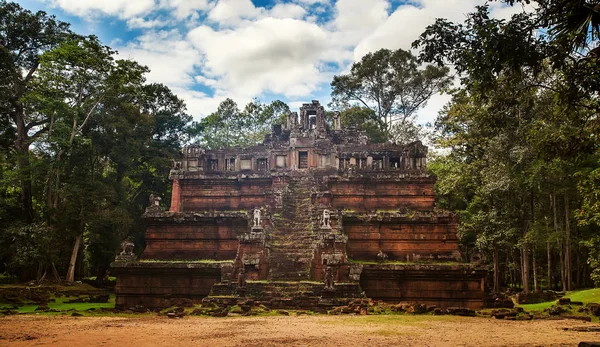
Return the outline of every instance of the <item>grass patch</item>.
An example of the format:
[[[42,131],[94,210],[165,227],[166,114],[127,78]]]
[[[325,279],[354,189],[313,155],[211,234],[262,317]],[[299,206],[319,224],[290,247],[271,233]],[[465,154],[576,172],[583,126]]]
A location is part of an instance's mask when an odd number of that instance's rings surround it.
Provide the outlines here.
[[[584,304],[589,303],[600,303],[600,288],[577,291],[568,292],[566,296],[573,301],[580,301],[584,303]]]
[[[50,312],[34,311],[39,306],[36,304],[31,304],[19,306],[16,310],[20,313],[28,314],[33,313],[45,315],[55,315],[65,313],[64,311],[76,311],[80,313],[84,312],[89,313],[88,309],[115,308],[115,295],[111,294],[107,303],[68,303],[67,301],[77,298],[78,297],[56,297],[54,302],[49,302],[48,306],[50,310],[63,311],[61,312]],[[13,306],[9,305],[0,305],[0,309],[7,309],[5,308],[13,309]]]
[[[557,301],[555,300],[556,301],[551,301],[533,304],[519,304],[518,307],[522,307],[525,311],[530,312],[537,312],[542,311],[554,305]]]
[[[590,303],[600,303],[600,288],[590,289],[584,290],[567,292],[566,297],[571,299],[571,301],[579,301],[585,304]],[[542,311],[556,304],[557,300],[533,304],[519,304],[518,307],[522,307],[525,311],[536,312]]]

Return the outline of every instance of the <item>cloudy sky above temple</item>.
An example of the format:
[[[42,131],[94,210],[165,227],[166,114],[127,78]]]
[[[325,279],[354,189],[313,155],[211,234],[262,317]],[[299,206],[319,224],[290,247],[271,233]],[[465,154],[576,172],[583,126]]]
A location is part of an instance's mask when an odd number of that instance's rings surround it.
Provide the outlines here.
[[[334,75],[347,71],[352,64],[368,52],[382,48],[397,49],[410,49],[410,45],[426,27],[439,17],[458,22],[464,20],[466,14],[486,1],[476,0],[252,0],[15,0],[29,10],[43,10],[71,23],[74,30],[82,34],[95,34],[106,44],[117,50],[120,57],[133,59],[149,67],[148,81],[166,84],[186,102],[189,113],[197,119],[216,110],[219,103],[229,96],[242,106],[255,97],[263,103],[278,99],[287,102],[294,110],[304,103],[317,98],[325,105],[330,99],[330,83]],[[449,99],[444,95],[436,95],[419,114],[419,122],[423,123],[434,120],[438,111]],[[524,10],[520,7],[507,7],[493,1],[491,6],[494,17],[507,18],[512,14]]]

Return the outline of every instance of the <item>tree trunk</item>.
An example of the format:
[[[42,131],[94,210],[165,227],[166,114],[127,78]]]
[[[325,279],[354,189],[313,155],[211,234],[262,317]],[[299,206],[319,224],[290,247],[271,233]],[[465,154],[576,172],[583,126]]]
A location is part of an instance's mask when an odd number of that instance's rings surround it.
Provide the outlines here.
[[[567,288],[566,283],[566,276],[564,256],[563,246],[562,243],[559,246],[560,269],[560,270],[562,286],[562,291],[566,293]]]
[[[537,272],[536,255],[535,248],[533,248],[532,251],[532,257],[533,275],[533,279],[534,291],[537,292],[538,290],[538,282],[537,280],[538,276]]]
[[[19,103],[13,103],[15,110],[11,116],[16,127],[15,151],[17,155],[18,174],[21,188],[21,208],[22,216],[26,223],[30,224],[33,220],[32,185],[31,178],[31,171],[29,155],[29,142],[26,124],[25,125],[23,106]]]
[[[53,277],[56,282],[61,282],[61,279],[59,274],[55,266],[54,262],[51,262],[51,268]]]
[[[36,275],[36,281],[40,282],[39,281],[41,280],[43,272],[43,266],[42,262],[38,262],[38,269]]]
[[[530,286],[529,284],[530,280],[529,251],[527,245],[524,245],[520,248],[522,248],[522,257],[523,277],[522,275],[523,281],[523,291],[525,292],[529,292],[530,290]]]
[[[569,201],[567,195],[565,195],[565,228],[566,232],[565,247],[565,263],[566,279],[567,283],[566,287],[568,291],[572,291],[572,279],[571,256],[571,243],[570,236],[571,238],[570,220],[569,205]]]
[[[547,290],[551,290],[552,288],[552,268],[551,249],[550,238],[550,234],[547,217],[545,217],[547,236],[547,287],[546,285]]]
[[[76,261],[78,256],[80,244],[82,239],[82,235],[81,234],[76,237],[72,253],[66,278],[66,282],[70,283],[74,283],[74,278]]]
[[[498,292],[500,291],[500,287],[499,282],[500,276],[499,269],[500,271],[499,257],[498,250],[497,246],[494,246],[493,253],[493,271],[494,269],[493,277],[493,290],[494,292]]]
[[[581,278],[582,268],[581,260],[580,255],[580,251],[579,249],[576,253],[576,284],[578,288],[582,288]]]

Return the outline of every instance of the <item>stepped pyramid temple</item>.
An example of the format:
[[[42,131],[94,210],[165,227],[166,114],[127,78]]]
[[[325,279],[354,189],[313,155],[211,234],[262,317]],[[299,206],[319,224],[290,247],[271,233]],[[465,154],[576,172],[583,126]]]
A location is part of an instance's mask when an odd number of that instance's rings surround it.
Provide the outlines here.
[[[482,305],[486,270],[480,266],[461,262],[457,244],[456,218],[452,213],[435,209],[433,185],[436,179],[425,172],[427,148],[419,142],[404,145],[390,144],[369,144],[364,133],[355,129],[342,129],[339,116],[334,117],[332,130],[326,125],[325,111],[318,101],[302,105],[299,113],[290,113],[286,125],[275,125],[262,144],[251,147],[208,150],[195,146],[186,147],[170,173],[173,184],[170,210],[163,209],[158,198],[153,198],[144,215],[147,224],[146,247],[139,261],[132,253],[133,244],[125,242],[121,253],[112,265],[112,273],[117,276],[117,307],[141,305],[150,308],[168,307],[184,300],[198,303],[204,300],[230,300],[251,299],[271,307],[325,310],[357,298],[436,305],[440,307],[457,306],[479,309]]]

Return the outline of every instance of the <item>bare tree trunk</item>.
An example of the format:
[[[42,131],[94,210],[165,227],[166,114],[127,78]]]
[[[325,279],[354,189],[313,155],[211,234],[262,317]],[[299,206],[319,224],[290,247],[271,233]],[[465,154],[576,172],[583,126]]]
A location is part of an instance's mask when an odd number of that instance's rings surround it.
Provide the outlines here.
[[[66,282],[70,283],[74,283],[74,278],[76,261],[78,256],[80,244],[82,239],[82,235],[81,234],[76,237],[72,253],[66,278]]]
[[[538,276],[537,272],[536,255],[535,248],[532,249],[532,253],[533,279],[534,291],[538,292],[538,282],[537,280]]]
[[[522,267],[523,291],[525,292],[529,292],[530,290],[529,282],[530,282],[529,256],[529,253],[527,245],[523,245],[522,247],[521,245],[522,253]]]
[[[562,291],[566,293],[567,288],[566,283],[566,276],[564,256],[563,246],[562,243],[559,246],[560,269],[560,270],[562,286]]]
[[[61,282],[61,279],[59,274],[55,266],[54,262],[51,262],[51,268],[53,277],[56,282]]]
[[[557,213],[556,194],[553,192],[551,195],[553,210],[554,233],[557,235],[558,233],[558,217]],[[564,270],[564,263],[562,246],[559,241],[559,253],[560,271],[560,275],[563,288],[563,291],[565,291]]]
[[[38,262],[38,269],[36,275],[36,281],[40,281],[42,277],[43,266],[42,262]]]
[[[16,125],[16,129],[17,135],[15,141],[15,150],[17,157],[18,176],[20,180],[21,196],[20,200],[22,216],[26,223],[32,223],[33,219],[32,185],[31,176],[31,168],[29,154],[29,142],[26,125],[24,119],[23,110],[21,106],[12,117]]]
[[[581,288],[582,287],[581,283],[582,263],[581,265],[580,251],[577,251],[576,254],[576,284],[578,288]]]
[[[500,276],[499,269],[499,257],[498,250],[497,246],[494,246],[493,253],[493,266],[494,270],[493,279],[493,291],[495,292],[499,292],[500,288],[499,282]]]
[[[570,236],[571,232],[570,225],[569,200],[567,195],[565,195],[565,228],[566,232],[565,249],[565,266],[567,286],[566,287],[568,291],[572,291],[572,279],[571,256],[571,245]]]

